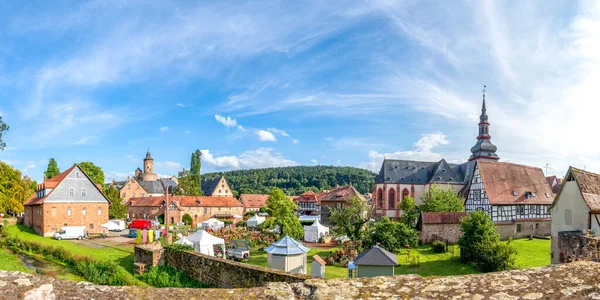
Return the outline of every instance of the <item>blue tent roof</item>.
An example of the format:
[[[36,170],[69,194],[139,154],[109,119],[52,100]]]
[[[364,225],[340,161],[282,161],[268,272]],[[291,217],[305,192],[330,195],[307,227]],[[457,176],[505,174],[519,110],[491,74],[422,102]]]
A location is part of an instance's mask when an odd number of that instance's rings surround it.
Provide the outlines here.
[[[294,255],[307,253],[310,249],[303,245],[301,243],[286,235],[285,237],[274,243],[270,246],[264,249],[267,253],[279,255]]]

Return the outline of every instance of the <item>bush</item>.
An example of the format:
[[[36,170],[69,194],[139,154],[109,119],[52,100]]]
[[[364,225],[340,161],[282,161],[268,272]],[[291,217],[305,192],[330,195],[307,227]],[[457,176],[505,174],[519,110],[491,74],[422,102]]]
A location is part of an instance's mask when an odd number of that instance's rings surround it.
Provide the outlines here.
[[[229,225],[233,224],[233,221],[231,220],[222,220],[224,224],[225,225]]]
[[[157,219],[160,224],[165,224],[164,221],[164,214],[162,214],[158,216]]]
[[[89,258],[85,258],[75,262],[74,269],[77,273],[93,283],[103,285],[115,285],[119,286],[126,285],[131,285],[132,283],[127,273],[115,263],[108,261],[95,261]]]
[[[432,250],[437,253],[441,253],[446,252],[446,244],[443,242],[438,240],[434,240],[431,244]]]
[[[245,227],[247,226],[246,221],[238,221],[240,222],[236,223],[236,227]]]
[[[367,249],[377,245],[391,252],[397,252],[402,247],[406,245],[413,247],[417,245],[418,241],[418,232],[402,222],[395,222],[386,217],[382,217],[379,221],[373,223],[367,228],[367,232],[361,242],[362,249]]]
[[[178,244],[171,244],[165,247],[168,250],[176,252],[189,251],[193,251],[193,247],[188,245]]]
[[[153,267],[147,272],[143,274],[138,276],[138,280],[139,279],[155,287],[160,288],[172,287],[175,288],[205,288],[209,287],[208,285],[197,281],[190,276],[186,272],[177,270],[168,266],[161,266],[159,267]]]
[[[461,260],[464,262],[472,263],[477,269],[483,272],[500,271],[514,268],[516,250],[510,243],[506,244],[501,243],[499,236],[494,224],[485,211],[475,211],[461,220],[461,230],[463,233],[459,240]]]
[[[188,214],[186,212],[182,218],[182,222],[184,222],[184,224],[189,226],[190,225],[194,222],[193,221],[192,217]]]

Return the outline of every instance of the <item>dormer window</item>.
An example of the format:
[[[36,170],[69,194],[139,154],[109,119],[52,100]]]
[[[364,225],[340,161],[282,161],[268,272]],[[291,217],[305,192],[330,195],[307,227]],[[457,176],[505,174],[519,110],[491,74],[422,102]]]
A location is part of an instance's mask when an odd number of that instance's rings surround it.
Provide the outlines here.
[[[74,196],[74,188],[70,188],[69,191],[69,196]]]
[[[86,196],[87,194],[87,190],[84,188],[82,188],[81,191],[81,196]]]

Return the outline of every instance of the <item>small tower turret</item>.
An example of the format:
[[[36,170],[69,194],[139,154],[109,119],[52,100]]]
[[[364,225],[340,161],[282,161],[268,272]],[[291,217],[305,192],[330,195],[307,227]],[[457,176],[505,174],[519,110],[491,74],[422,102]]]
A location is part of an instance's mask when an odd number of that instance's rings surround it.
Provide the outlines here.
[[[484,86],[483,93],[483,100],[480,118],[479,127],[479,133],[477,137],[477,143],[471,149],[472,154],[469,161],[476,160],[490,160],[495,161],[500,160],[496,153],[497,148],[491,141],[491,137],[489,134],[489,125],[486,106],[485,99],[486,86]]]

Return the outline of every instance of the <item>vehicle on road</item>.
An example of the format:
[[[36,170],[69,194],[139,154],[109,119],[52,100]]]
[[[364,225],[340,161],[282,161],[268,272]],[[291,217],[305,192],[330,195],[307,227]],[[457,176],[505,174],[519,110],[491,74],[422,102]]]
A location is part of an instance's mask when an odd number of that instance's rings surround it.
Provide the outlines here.
[[[138,236],[137,231],[139,229],[129,229],[128,236],[130,238],[137,238],[137,234]]]
[[[250,248],[248,242],[244,240],[232,240],[231,244],[231,248],[227,249],[226,253],[228,257],[230,257],[234,260],[249,260],[250,258]]]
[[[141,220],[137,219],[139,220],[133,220],[131,224],[129,226],[130,229],[150,229],[153,227],[152,222],[151,220]]]
[[[56,232],[53,234],[53,238],[58,239],[56,240],[69,239],[77,239],[81,240],[87,237],[89,235],[85,226],[63,226],[60,231]]]

